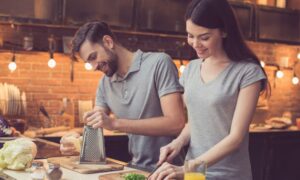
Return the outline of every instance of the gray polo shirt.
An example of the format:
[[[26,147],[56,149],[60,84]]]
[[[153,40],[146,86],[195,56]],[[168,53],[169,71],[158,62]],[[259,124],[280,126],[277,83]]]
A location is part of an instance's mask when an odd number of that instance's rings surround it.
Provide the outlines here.
[[[145,53],[139,50],[135,53],[133,62],[126,75],[122,78],[115,73],[111,78],[105,76],[100,80],[100,84],[97,91],[96,100],[96,105],[99,106],[109,108],[117,118],[136,120],[163,116],[160,100],[161,97],[170,93],[179,92],[183,92],[183,88],[179,83],[177,69],[172,60],[166,53]],[[128,134],[129,140],[129,153],[133,156],[131,164],[142,168],[151,169],[155,167],[159,157],[159,148],[173,141],[174,137],[159,137]],[[179,159],[182,163],[184,157],[183,156]]]
[[[216,77],[216,78],[208,82],[203,82],[200,77],[202,60],[194,60],[189,63],[180,80],[185,89],[184,96],[188,112],[188,118],[191,136],[187,159],[193,159],[201,155],[206,152],[223,139],[230,133],[230,130],[234,113],[236,108],[237,101],[240,90],[258,81],[266,80],[266,77],[261,68],[261,67],[253,63],[245,62],[232,62],[220,73]],[[207,169],[207,180],[251,180],[252,178],[248,147],[248,132],[239,148],[218,162]]]

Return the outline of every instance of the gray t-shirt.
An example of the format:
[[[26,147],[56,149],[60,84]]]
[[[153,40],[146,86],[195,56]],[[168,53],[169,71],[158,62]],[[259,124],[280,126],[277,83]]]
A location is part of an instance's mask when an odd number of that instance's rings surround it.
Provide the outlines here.
[[[145,53],[139,50],[135,53],[133,62],[129,69],[128,73],[122,78],[115,73],[111,78],[105,76],[100,80],[100,84],[97,91],[96,100],[96,105],[108,108],[112,111],[117,118],[136,120],[163,116],[160,100],[161,97],[170,93],[178,92],[182,93],[183,89],[179,82],[177,69],[170,56],[164,53]],[[129,134],[129,153],[133,156],[131,164],[140,168],[153,169],[158,160],[160,147],[164,146],[172,141],[175,137],[159,136],[148,136]],[[182,163],[184,159],[183,153],[181,157],[177,158],[177,163]]]
[[[243,88],[253,83],[266,78],[261,68],[257,64],[246,62],[231,62],[216,78],[211,81],[204,83],[200,77],[200,69],[202,60],[197,59],[189,63],[182,76],[180,82],[184,88],[184,97],[188,111],[188,118],[191,136],[190,145],[186,159],[194,159],[210,149],[229,134],[239,92]],[[252,179],[251,167],[249,158],[248,143],[249,134],[247,133],[244,140],[238,149],[220,161],[208,168],[207,173],[207,179],[210,180],[241,180],[239,179],[248,180]]]

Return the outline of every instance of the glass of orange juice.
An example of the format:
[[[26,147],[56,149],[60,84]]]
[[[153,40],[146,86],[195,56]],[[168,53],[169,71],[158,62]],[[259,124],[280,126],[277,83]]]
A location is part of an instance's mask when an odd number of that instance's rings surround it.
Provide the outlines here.
[[[206,170],[207,166],[205,162],[203,161],[199,164],[195,165],[197,166],[192,167],[189,162],[190,161],[185,161],[184,167],[185,171],[184,176],[184,180],[206,180]]]

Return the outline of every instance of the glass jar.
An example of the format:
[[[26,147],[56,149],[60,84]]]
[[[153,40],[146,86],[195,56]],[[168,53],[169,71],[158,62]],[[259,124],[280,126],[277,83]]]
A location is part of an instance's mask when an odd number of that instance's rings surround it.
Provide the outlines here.
[[[206,180],[206,172],[207,166],[205,162],[203,161],[198,164],[191,165],[190,161],[186,160],[184,164],[184,168],[185,172],[184,175],[184,180]]]
[[[63,173],[61,169],[60,170],[60,165],[58,164],[52,163],[48,163],[49,167],[48,172],[48,179],[51,180],[60,180],[62,176]]]
[[[33,180],[44,180],[44,179],[46,175],[46,171],[43,165],[43,162],[41,161],[33,161],[32,164],[30,175],[32,179]]]

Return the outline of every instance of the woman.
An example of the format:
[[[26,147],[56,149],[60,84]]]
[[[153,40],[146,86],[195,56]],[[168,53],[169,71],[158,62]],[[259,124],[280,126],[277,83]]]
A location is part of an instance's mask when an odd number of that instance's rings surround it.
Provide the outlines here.
[[[188,7],[186,13],[186,26],[188,43],[196,52],[199,59],[190,62],[183,74],[180,80],[185,90],[184,94],[184,98],[188,112],[188,123],[182,131],[178,138],[161,149],[160,159],[158,165],[162,164],[160,168],[151,176],[150,180],[171,179],[183,179],[184,170],[183,166],[175,166],[169,163],[178,152],[185,146],[189,144],[187,156],[189,167],[195,167],[203,161],[206,162],[208,167],[206,177],[209,180],[219,179],[229,180],[251,180],[252,176],[248,148],[248,129],[253,116],[260,93],[267,90],[268,85],[266,75],[260,64],[258,59],[252,51],[246,45],[239,30],[235,17],[229,3],[225,0],[193,0]]]

